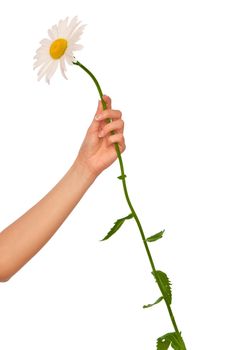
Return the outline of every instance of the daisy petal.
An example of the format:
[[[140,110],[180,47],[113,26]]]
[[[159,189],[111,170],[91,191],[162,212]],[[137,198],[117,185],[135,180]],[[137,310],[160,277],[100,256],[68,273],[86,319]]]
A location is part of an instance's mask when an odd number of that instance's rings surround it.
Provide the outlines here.
[[[39,58],[37,60],[33,65],[33,69],[34,69],[42,65],[43,63],[44,65],[44,62],[49,60],[49,56],[47,55],[48,56],[44,56],[46,55],[42,56]]]
[[[58,33],[58,37],[61,37],[62,28],[63,22],[63,20],[60,20],[57,26]]]
[[[63,56],[60,60],[60,66],[61,72],[63,76],[66,80],[68,79],[65,74],[66,69],[65,64],[64,58]]]
[[[81,25],[81,21],[79,21],[71,28],[70,29],[69,36],[77,29],[79,29],[77,28]]]
[[[53,37],[54,37],[54,39],[55,41],[58,37],[58,30],[57,25],[53,25],[51,29]]]
[[[39,82],[42,78],[47,72],[50,66],[52,65],[53,61],[49,60],[51,61],[47,61],[42,67],[38,73],[38,80]]]
[[[33,58],[33,59],[37,60],[42,57],[45,57],[50,56],[48,52],[41,52],[40,54],[36,54]]]
[[[65,20],[60,20],[57,27],[58,27],[58,37],[63,37],[64,30],[64,26]]]
[[[71,35],[70,40],[74,41],[75,42],[80,39],[81,36],[83,32],[85,27],[87,26],[85,25],[83,25],[80,27]]]
[[[75,26],[78,21],[78,16],[74,16],[76,17],[73,17],[68,26],[69,30],[70,29],[74,28],[72,27]]]
[[[48,39],[44,39],[40,41],[40,43],[42,46],[46,46],[46,47],[51,45],[51,40]]]
[[[67,37],[68,23],[69,17],[66,17],[66,18],[63,23],[62,33],[62,37],[66,38]]]
[[[38,53],[42,51],[46,51],[47,49],[47,47],[41,46],[36,50],[36,53]]]
[[[52,41],[56,40],[55,39],[55,37],[53,32],[50,28],[48,31],[48,34]]]
[[[73,65],[72,61],[73,62],[74,61],[74,57],[75,56],[71,55],[66,54],[65,57],[66,61],[69,65]]]
[[[50,84],[50,80],[54,74],[57,68],[58,64],[58,60],[56,60],[56,62],[55,60],[51,66],[49,66],[49,70],[47,70],[46,80],[48,84]]]
[[[72,48],[72,51],[80,50],[83,49],[83,45],[78,44],[74,44],[71,46],[69,47]]]
[[[77,20],[79,19],[78,18],[77,16],[73,18],[70,23],[69,26],[67,34],[67,38],[71,38],[70,37],[75,29],[78,27],[76,26],[79,26],[81,22]]]
[[[36,50],[37,55],[40,55],[44,53],[48,53],[49,51],[49,47],[40,47],[40,48]]]

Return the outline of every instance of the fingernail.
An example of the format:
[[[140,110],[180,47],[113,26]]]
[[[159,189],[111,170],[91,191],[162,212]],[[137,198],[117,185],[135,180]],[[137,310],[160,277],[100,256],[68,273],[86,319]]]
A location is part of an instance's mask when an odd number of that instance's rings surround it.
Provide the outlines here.
[[[96,115],[95,118],[96,120],[100,119],[101,115]]]
[[[103,137],[104,135],[103,131],[101,130],[98,134],[99,137]]]

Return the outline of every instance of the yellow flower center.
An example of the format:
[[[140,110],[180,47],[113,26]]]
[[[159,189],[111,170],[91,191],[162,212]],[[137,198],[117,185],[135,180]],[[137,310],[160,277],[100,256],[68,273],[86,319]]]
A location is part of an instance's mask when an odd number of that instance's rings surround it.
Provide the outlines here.
[[[50,54],[53,59],[58,59],[63,56],[67,48],[68,44],[67,40],[62,38],[59,38],[52,43],[50,47]]]

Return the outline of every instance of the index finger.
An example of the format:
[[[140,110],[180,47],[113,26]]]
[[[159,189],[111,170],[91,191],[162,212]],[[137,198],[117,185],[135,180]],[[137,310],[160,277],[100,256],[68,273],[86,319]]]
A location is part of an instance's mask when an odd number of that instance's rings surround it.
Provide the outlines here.
[[[111,98],[109,96],[105,95],[102,96],[104,97],[102,97],[106,104],[107,109],[111,109]],[[96,114],[98,114],[102,113],[104,109],[103,108],[103,104],[101,100],[100,101],[100,102],[98,110]]]
[[[99,121],[107,119],[120,119],[122,116],[122,112],[118,110],[114,110],[108,109],[101,112],[101,113],[96,115],[95,118],[95,119]]]

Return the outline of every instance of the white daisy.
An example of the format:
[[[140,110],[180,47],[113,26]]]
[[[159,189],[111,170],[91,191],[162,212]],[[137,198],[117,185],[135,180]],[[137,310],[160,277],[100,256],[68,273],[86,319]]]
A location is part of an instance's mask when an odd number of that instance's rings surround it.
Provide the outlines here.
[[[34,64],[34,69],[40,67],[40,69],[38,72],[38,80],[40,80],[44,75],[48,84],[51,78],[55,72],[60,62],[61,72],[65,79],[67,79],[65,73],[66,69],[65,64],[65,59],[71,66],[74,58],[73,51],[82,49],[82,45],[76,44],[76,43],[80,38],[86,25],[81,25],[81,21],[79,21],[77,16],[68,23],[69,18],[68,17],[64,20],[60,20],[58,24],[53,26],[48,31],[49,39],[44,39],[40,41],[41,46],[36,52],[34,59],[36,60]]]

